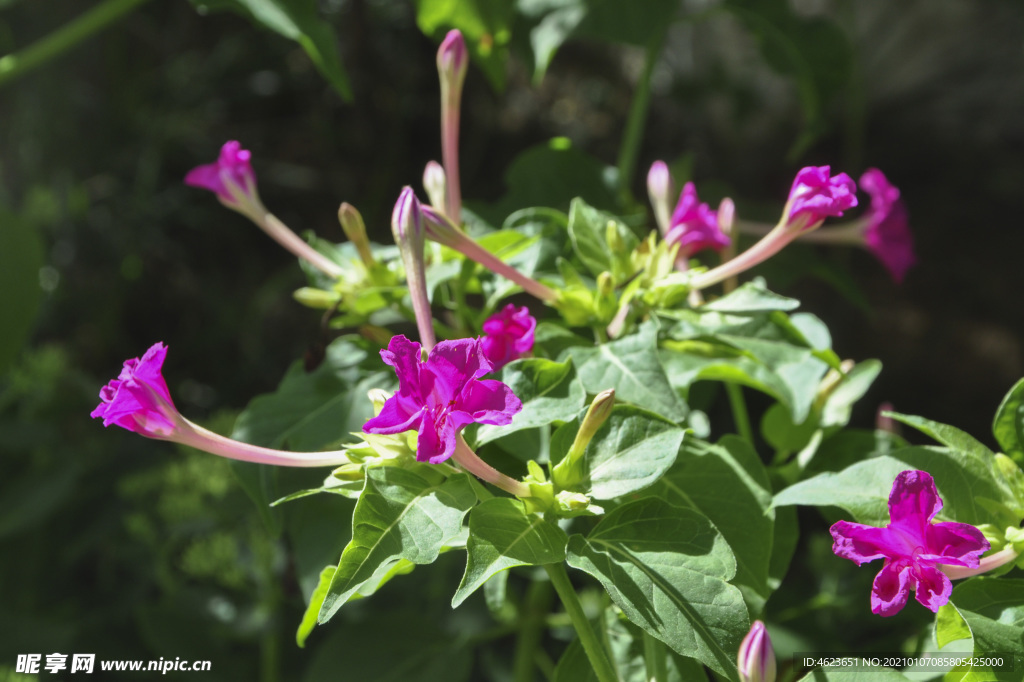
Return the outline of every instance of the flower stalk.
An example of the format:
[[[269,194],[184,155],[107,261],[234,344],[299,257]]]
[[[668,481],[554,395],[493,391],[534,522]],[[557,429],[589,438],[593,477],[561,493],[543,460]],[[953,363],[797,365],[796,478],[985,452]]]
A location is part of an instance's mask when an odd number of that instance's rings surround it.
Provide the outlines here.
[[[508,476],[498,471],[482,460],[468,445],[460,433],[456,439],[456,446],[452,459],[465,470],[478,478],[495,486],[517,497],[523,498],[531,496],[531,490],[527,485]]]

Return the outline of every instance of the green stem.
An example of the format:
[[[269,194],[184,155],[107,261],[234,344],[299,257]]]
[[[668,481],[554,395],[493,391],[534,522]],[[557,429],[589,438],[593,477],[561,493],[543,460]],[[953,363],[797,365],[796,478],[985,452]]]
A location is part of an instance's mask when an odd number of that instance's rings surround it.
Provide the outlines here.
[[[650,101],[651,77],[664,43],[668,28],[672,22],[667,22],[664,28],[655,35],[648,44],[645,56],[644,67],[635,91],[626,125],[625,132],[617,161],[619,191],[622,196],[628,195],[640,150]]]
[[[544,565],[555,590],[572,620],[575,629],[589,661],[594,670],[599,682],[619,682],[619,678],[597,636],[587,619],[577,595],[570,581],[563,564],[558,563]]]
[[[528,590],[520,614],[520,627],[516,647],[514,669],[514,682],[533,682],[536,655],[544,630],[544,618],[550,605],[551,595],[550,583],[545,580],[533,580]]]
[[[667,682],[668,678],[666,655],[664,644],[645,631],[643,634],[644,656],[646,672],[646,680],[654,682]]]
[[[78,44],[148,0],[106,0],[55,31],[18,52],[0,58],[0,86],[12,81],[34,68],[42,65]]]
[[[754,441],[748,413],[746,407],[741,386],[735,383],[727,382],[725,385],[737,430],[740,436],[750,444],[753,445]]]

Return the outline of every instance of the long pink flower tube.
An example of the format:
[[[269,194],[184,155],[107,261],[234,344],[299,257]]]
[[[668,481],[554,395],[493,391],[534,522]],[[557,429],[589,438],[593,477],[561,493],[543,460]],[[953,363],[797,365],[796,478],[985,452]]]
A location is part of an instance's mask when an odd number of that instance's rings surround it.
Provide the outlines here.
[[[162,368],[168,348],[159,341],[148,349],[142,357],[125,361],[120,375],[100,390],[101,402],[89,416],[103,419],[104,426],[116,425],[145,437],[175,442],[231,459],[273,465],[299,467],[336,466],[351,462],[345,451],[303,453],[283,451],[260,447],[227,438],[203,428],[185,419],[174,405],[162,373]]]

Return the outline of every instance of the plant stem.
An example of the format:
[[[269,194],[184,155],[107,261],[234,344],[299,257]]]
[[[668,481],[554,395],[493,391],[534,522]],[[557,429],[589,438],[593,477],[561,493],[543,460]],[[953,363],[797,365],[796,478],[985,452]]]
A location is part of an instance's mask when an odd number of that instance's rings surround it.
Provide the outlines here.
[[[575,629],[589,661],[594,670],[599,682],[619,682],[618,676],[597,636],[586,617],[581,604],[562,563],[544,564],[555,590],[572,620]]]
[[[646,680],[653,682],[667,682],[668,678],[666,655],[664,644],[645,631],[643,632],[644,657],[646,672]]]
[[[550,583],[545,580],[534,580],[529,587],[520,614],[520,627],[516,647],[514,669],[514,682],[533,682],[534,674],[535,655],[544,630],[544,617],[550,605],[551,595]]]
[[[638,158],[650,101],[651,77],[671,22],[668,22],[648,43],[645,58],[644,66],[634,94],[617,163],[618,175],[617,179],[620,195],[626,196],[629,191]]]
[[[48,35],[18,52],[13,53],[0,58],[0,86],[10,82],[65,52],[117,20],[148,0],[106,0]]]
[[[305,260],[329,277],[338,279],[343,273],[343,269],[338,265],[316,250],[289,228],[279,219],[271,213],[266,213],[256,224],[262,229],[281,246],[296,256]]]
[[[726,389],[737,430],[740,436],[750,444],[753,445],[753,436],[748,414],[740,385],[730,382],[725,382]]]

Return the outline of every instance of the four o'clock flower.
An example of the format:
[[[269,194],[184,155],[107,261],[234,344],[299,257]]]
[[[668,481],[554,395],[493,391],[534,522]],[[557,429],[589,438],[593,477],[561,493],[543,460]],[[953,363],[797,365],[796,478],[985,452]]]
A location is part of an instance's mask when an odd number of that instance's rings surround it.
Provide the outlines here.
[[[677,263],[685,264],[693,254],[708,248],[720,251],[731,243],[730,238],[721,231],[716,212],[709,208],[708,204],[700,202],[693,182],[688,182],[684,187],[671,217],[665,240],[672,244],[679,244]]]
[[[861,177],[859,183],[861,188],[871,196],[871,205],[866,217],[867,225],[864,231],[864,240],[867,247],[883,264],[897,283],[901,283],[907,271],[916,261],[913,244],[913,239],[908,224],[906,207],[900,197],[900,191],[890,183],[881,171],[871,167]]]
[[[455,454],[457,434],[462,428],[473,422],[496,425],[507,425],[522,408],[522,404],[507,385],[499,381],[481,379],[494,368],[482,352],[479,338],[441,341],[430,352],[427,360],[423,362],[420,345],[401,335],[392,338],[387,349],[381,351],[381,359],[396,370],[400,388],[384,405],[379,415],[367,421],[362,429],[368,434],[394,434],[413,429],[418,431],[417,460],[440,464]]]
[[[167,346],[158,342],[148,349],[142,357],[126,360],[118,378],[111,381],[100,390],[100,403],[90,415],[94,418],[103,418],[104,426],[117,425],[146,437],[176,442],[228,458],[252,462],[296,467],[337,466],[351,462],[345,451],[302,453],[273,450],[233,440],[207,430],[185,419],[175,407],[162,374],[162,367],[167,355]]]
[[[762,262],[776,253],[795,238],[820,226],[826,217],[843,215],[844,211],[857,206],[856,187],[852,179],[845,173],[831,175],[829,166],[803,168],[799,171],[791,187],[788,199],[781,219],[761,240],[739,255],[711,270],[696,276],[689,282],[694,289],[702,289],[732,277]]]
[[[440,80],[442,113],[441,114],[442,156],[447,186],[447,198],[445,212],[456,225],[461,224],[461,194],[458,159],[460,114],[462,90],[468,66],[468,53],[464,39],[460,31],[453,29],[446,36],[439,48],[437,55],[437,66]]]
[[[527,307],[517,307],[513,304],[508,304],[503,310],[489,317],[482,327],[484,335],[480,341],[483,353],[497,371],[510,362],[526,355],[532,351],[537,321],[529,312]]]
[[[952,522],[930,523],[943,505],[931,475],[924,471],[910,470],[899,473],[889,496],[890,523],[884,529],[845,521],[836,522],[831,529],[834,553],[860,565],[880,558],[884,559],[883,567],[874,580],[871,598],[872,613],[887,617],[897,613],[905,606],[910,589],[914,591],[917,601],[935,613],[948,601],[953,587],[948,576],[941,570],[942,566],[978,568],[982,554],[989,550],[990,544],[976,527],[963,523]]]
[[[743,640],[739,649],[737,663],[741,682],[775,682],[777,669],[775,654],[766,627],[762,621],[756,620]]]
[[[298,257],[305,260],[330,277],[338,278],[342,273],[341,267],[314,249],[265,208],[258,195],[255,174],[251,165],[251,152],[242,148],[238,141],[228,141],[222,147],[218,159],[215,163],[198,166],[190,171],[185,178],[185,184],[214,192],[223,205],[246,216],[282,246]]]

